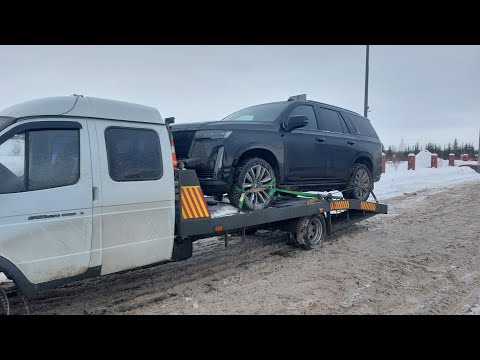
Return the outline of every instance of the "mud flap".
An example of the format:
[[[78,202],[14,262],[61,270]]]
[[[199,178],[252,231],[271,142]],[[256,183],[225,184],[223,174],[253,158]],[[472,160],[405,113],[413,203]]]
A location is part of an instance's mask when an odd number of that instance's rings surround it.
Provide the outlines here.
[[[193,247],[192,241],[187,239],[182,239],[176,238],[174,244],[172,256],[172,261],[178,261],[185,260],[191,257],[192,257]]]

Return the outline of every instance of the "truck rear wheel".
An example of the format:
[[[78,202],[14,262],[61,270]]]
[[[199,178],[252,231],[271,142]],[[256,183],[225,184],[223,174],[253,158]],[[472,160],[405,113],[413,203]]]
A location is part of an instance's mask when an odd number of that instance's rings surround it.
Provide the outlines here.
[[[326,236],[326,224],[324,216],[315,214],[315,215],[304,217],[298,220],[296,232],[293,236],[292,243],[297,244],[307,250],[310,250],[322,247],[324,240]]]

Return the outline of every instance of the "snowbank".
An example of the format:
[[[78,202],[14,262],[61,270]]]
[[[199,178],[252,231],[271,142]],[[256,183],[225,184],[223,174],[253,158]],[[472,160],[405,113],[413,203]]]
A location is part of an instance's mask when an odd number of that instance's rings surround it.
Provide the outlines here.
[[[438,188],[454,184],[458,184],[468,181],[476,181],[480,183],[480,174],[468,167],[448,167],[448,161],[445,161],[445,165],[438,168],[432,168],[416,167],[416,171],[408,170],[408,161],[404,161],[394,164],[389,161],[386,165],[386,173],[382,175],[380,181],[375,183],[374,192],[380,202],[383,200],[396,196],[431,188]],[[338,192],[333,190],[332,195],[342,195]],[[319,192],[310,191],[309,193],[318,194]],[[374,201],[371,195],[369,200]],[[320,194],[328,194],[321,191]]]
[[[432,153],[427,150],[423,150],[418,153],[415,158],[416,158],[416,168],[430,168],[431,166],[431,157]],[[479,163],[475,160],[467,161],[458,160],[455,160],[454,165],[458,166],[466,164],[475,164]],[[438,158],[438,167],[444,167],[448,166],[449,162],[448,160],[444,160],[440,158]]]
[[[422,150],[424,151],[420,151],[415,157],[416,168],[421,168],[419,167],[426,168],[430,168],[431,166],[431,157],[432,153],[427,150]]]
[[[398,166],[388,163],[386,169],[386,173],[382,175],[381,180],[375,184],[374,191],[379,200],[399,195],[401,195],[406,192],[412,192],[429,188],[436,188],[466,181],[478,181],[480,184],[480,174],[468,167],[453,167],[443,166],[436,169],[418,166],[415,171],[407,171],[407,162],[399,162]]]
[[[455,160],[454,164],[456,165],[454,166],[457,166],[469,164],[478,164],[478,161],[475,160],[469,161]]]

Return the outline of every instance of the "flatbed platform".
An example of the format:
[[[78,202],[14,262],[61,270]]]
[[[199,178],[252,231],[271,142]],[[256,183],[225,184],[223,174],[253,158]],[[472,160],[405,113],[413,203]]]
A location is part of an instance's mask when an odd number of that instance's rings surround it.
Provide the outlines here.
[[[183,214],[178,216],[176,234],[182,238],[190,238],[194,241],[198,239],[248,228],[276,227],[281,228],[288,228],[299,219],[320,214],[325,218],[327,235],[361,220],[379,214],[386,214],[388,210],[387,205],[371,202],[367,202],[356,200],[334,200],[323,197],[313,198],[278,196],[274,198],[268,208],[248,212],[239,210],[227,202],[215,202],[212,198],[204,197],[195,172],[188,170],[180,170],[177,174],[179,194],[177,204],[178,209],[177,214]],[[208,213],[204,210],[202,216],[187,216],[182,201],[184,194],[188,201],[202,202],[208,207]],[[185,194],[183,187],[189,188],[190,194]],[[193,199],[192,194],[196,194],[197,198]],[[195,187],[195,191],[190,190]]]

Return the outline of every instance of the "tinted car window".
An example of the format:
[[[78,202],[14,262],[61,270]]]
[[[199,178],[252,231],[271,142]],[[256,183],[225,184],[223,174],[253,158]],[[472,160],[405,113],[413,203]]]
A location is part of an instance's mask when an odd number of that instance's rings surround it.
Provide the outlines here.
[[[300,105],[293,109],[293,111],[288,115],[291,116],[298,116],[300,115],[307,116],[309,120],[306,126],[299,129],[305,129],[318,130],[318,127],[316,117],[312,106],[308,105]]]
[[[351,114],[346,114],[350,120],[357,133],[361,135],[375,138],[379,138],[376,132],[368,119],[365,118],[357,115]]]
[[[320,118],[320,122],[322,125],[322,130],[339,133],[344,133],[343,129],[341,121],[342,121],[337,111],[319,107],[317,107],[317,112]]]
[[[276,120],[286,108],[290,103],[269,103],[250,107],[237,111],[226,117],[221,121],[251,121],[272,122]]]
[[[160,145],[158,134],[152,130],[143,129],[109,128],[105,133],[109,169],[110,177],[115,181],[137,181],[156,180],[160,178],[162,174],[162,167]]]
[[[342,122],[344,130],[345,133],[356,134],[356,132],[353,127],[349,120],[345,115],[340,112],[339,115],[342,120]]]

